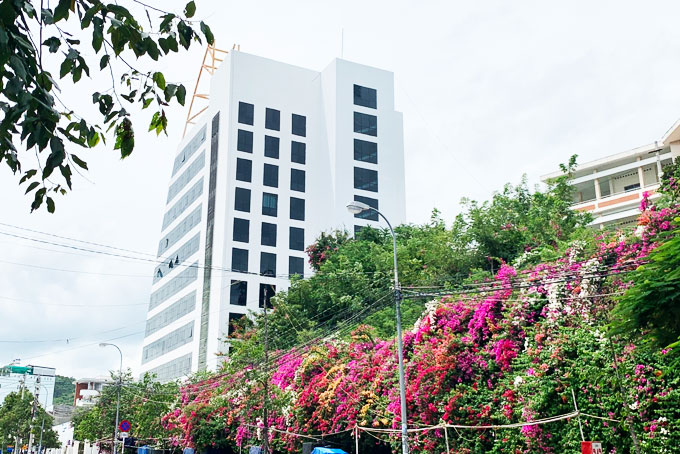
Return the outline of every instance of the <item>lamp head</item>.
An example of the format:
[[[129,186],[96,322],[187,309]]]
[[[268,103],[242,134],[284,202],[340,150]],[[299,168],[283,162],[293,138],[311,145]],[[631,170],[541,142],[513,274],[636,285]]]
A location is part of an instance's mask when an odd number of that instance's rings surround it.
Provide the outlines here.
[[[369,210],[372,208],[368,205],[364,203],[357,201],[353,201],[349,203],[346,206],[349,212],[353,214],[358,214],[364,211]]]
[[[103,343],[99,343],[99,347],[105,347],[111,344],[105,343],[101,342]]]

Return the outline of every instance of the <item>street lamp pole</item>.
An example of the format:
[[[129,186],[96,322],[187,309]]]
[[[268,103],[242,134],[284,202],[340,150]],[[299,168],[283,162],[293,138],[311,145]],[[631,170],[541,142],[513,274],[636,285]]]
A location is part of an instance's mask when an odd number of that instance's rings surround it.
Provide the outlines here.
[[[120,357],[119,377],[117,393],[117,401],[116,414],[114,434],[113,447],[113,454],[117,454],[117,450],[116,441],[118,437],[119,422],[120,397],[122,382],[122,358],[123,360],[122,352],[118,346],[112,343],[100,343],[99,345],[100,347],[113,346],[119,351]]]
[[[397,254],[397,246],[395,233],[390,223],[384,215],[376,209],[362,202],[354,201],[348,204],[347,208],[351,213],[356,214],[366,211],[374,211],[385,221],[389,228],[393,241],[394,277],[394,294],[396,314],[397,343],[399,371],[400,398],[402,454],[409,454],[407,420],[404,362],[401,320],[401,310],[400,310],[402,295],[398,279]]]

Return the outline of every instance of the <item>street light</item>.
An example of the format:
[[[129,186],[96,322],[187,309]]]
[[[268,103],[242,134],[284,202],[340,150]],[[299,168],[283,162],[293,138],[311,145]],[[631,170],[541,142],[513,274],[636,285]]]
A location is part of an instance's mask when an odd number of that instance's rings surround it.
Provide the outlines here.
[[[99,347],[114,346],[119,352],[120,356],[119,379],[117,394],[117,399],[116,416],[114,433],[113,448],[113,454],[117,454],[116,440],[118,439],[119,422],[120,395],[122,383],[122,353],[119,347],[112,343],[103,343],[105,342],[99,344]]]
[[[409,454],[407,423],[406,397],[405,388],[405,377],[403,359],[403,348],[400,305],[402,296],[398,279],[396,235],[390,223],[384,215],[376,209],[362,202],[354,201],[346,205],[349,212],[356,215],[365,211],[374,211],[387,223],[393,239],[394,277],[394,294],[396,310],[397,339],[399,372],[400,396],[402,440],[402,454]]]

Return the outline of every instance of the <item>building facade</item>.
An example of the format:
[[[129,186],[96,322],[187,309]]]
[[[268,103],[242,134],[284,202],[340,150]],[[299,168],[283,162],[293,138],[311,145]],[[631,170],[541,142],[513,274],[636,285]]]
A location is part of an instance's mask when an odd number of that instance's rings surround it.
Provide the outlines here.
[[[19,392],[23,389],[32,394],[37,395],[39,404],[47,411],[53,411],[54,390],[56,378],[56,369],[48,367],[36,366],[31,365],[27,366],[8,365],[0,369],[0,403],[2,403],[7,395],[13,392]]]
[[[75,381],[74,407],[84,407],[93,406],[97,401],[104,387],[112,383],[111,378],[103,376],[92,378],[82,378]]]
[[[351,232],[367,225],[378,225],[378,215],[363,213],[357,217],[346,211],[346,204],[356,199],[379,209],[396,225],[405,221],[403,136],[402,115],[394,109],[394,76],[390,72],[338,59],[320,72],[290,65],[232,50],[212,77],[208,108],[180,145],[174,160],[158,252],[160,264],[154,273],[142,358],[142,372],[155,373],[159,380],[167,380],[218,365],[218,352],[226,352],[232,323],[252,311],[259,311],[275,292],[288,288],[290,275],[310,276],[311,272],[304,250],[322,232],[341,228]]]
[[[594,219],[591,225],[601,228],[634,224],[639,214],[639,205],[645,192],[652,201],[660,195],[656,192],[659,188],[663,167],[671,163],[680,156],[680,120],[661,139],[644,146],[589,162],[579,164],[570,181],[575,188],[573,209],[592,213]],[[562,172],[554,172],[540,178],[544,182],[562,175]]]

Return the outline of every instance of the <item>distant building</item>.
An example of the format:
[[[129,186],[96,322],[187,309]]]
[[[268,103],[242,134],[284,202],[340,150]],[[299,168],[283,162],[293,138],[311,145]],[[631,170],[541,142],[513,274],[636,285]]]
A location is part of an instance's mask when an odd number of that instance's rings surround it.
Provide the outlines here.
[[[53,404],[56,369],[48,367],[30,365],[26,366],[8,365],[0,369],[0,404],[3,402],[6,396],[13,392],[20,392],[22,388],[34,395],[38,394],[38,403],[48,411],[53,410]]]
[[[76,380],[75,394],[74,399],[74,407],[85,407],[94,405],[99,397],[104,386],[113,383],[110,378],[102,376],[103,377],[89,378],[83,378]]]
[[[180,144],[174,160],[158,248],[159,267],[155,268],[140,369],[164,381],[207,369],[215,369],[219,360],[217,353],[229,349],[223,339],[231,334],[234,322],[251,311],[259,311],[275,292],[289,288],[289,277],[312,274],[304,249],[323,232],[340,228],[355,232],[367,225],[379,227],[378,215],[371,211],[353,215],[346,210],[346,204],[357,200],[380,210],[395,225],[405,222],[404,156],[402,114],[394,109],[394,73],[336,58],[320,72],[232,50],[212,76],[210,90],[200,94],[210,102]]]
[[[660,139],[647,145],[592,161],[579,164],[570,181],[576,190],[572,207],[576,210],[589,212],[595,217],[591,225],[601,228],[608,226],[623,226],[635,223],[639,213],[639,204],[646,191],[652,200],[659,197],[658,190],[663,167],[680,157],[680,120]],[[563,174],[559,171],[540,177],[544,183]]]

